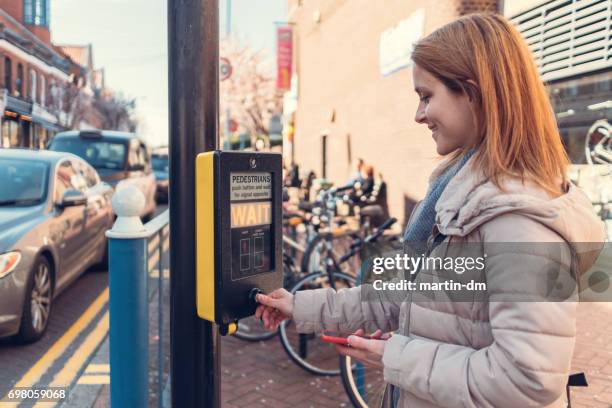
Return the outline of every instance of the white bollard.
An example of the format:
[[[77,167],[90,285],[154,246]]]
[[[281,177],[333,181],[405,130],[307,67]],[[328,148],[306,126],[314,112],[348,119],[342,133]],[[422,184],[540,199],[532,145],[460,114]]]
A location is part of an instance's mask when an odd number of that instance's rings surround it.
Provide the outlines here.
[[[137,188],[133,186],[127,186],[115,192],[112,198],[112,206],[117,218],[111,230],[107,231],[107,237],[112,238],[141,238],[148,235],[148,233],[139,216],[142,212],[146,204],[146,199],[143,193]]]

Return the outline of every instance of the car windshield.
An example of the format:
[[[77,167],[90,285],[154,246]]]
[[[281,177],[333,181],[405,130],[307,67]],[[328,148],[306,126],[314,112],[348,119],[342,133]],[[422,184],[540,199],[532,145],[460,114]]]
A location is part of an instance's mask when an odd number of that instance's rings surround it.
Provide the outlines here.
[[[40,204],[46,198],[47,190],[49,167],[47,163],[31,160],[24,160],[0,158],[0,200],[0,206],[24,206]]]
[[[168,170],[168,157],[166,156],[153,155],[152,158],[152,166],[155,171],[160,171],[167,172]]]
[[[113,142],[98,140],[91,140],[79,138],[63,138],[54,140],[49,146],[49,150],[68,152],[78,155],[85,160],[96,169],[123,170],[126,159],[126,144],[119,142]]]

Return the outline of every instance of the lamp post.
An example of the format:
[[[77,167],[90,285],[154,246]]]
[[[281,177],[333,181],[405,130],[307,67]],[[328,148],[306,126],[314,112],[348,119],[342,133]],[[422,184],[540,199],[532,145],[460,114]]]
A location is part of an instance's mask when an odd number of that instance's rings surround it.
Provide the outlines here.
[[[218,0],[168,0],[169,105],[170,189],[170,286],[170,299],[172,406],[184,408],[208,407],[215,408],[220,406],[220,382],[219,369],[220,349],[218,331],[215,325],[201,319],[196,315],[195,222],[195,160],[198,153],[216,149],[218,145],[219,15]]]

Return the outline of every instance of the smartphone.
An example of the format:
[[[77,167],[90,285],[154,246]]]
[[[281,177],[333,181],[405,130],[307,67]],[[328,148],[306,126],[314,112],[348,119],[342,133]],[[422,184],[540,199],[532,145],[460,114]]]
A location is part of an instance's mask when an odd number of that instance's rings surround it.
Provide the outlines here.
[[[347,340],[348,334],[347,336],[343,336],[337,333],[330,332],[326,332],[321,334],[321,340],[329,343],[341,345],[347,347],[349,346],[348,339]],[[370,336],[360,336],[366,338],[370,338]]]

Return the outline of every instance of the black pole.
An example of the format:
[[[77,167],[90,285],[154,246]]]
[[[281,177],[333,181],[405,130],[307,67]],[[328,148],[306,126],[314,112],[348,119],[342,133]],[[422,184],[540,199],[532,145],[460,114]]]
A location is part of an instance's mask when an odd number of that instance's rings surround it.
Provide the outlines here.
[[[219,51],[218,0],[168,0],[169,105],[170,163],[170,230],[171,246],[170,253],[171,287],[170,298],[172,406],[181,408],[220,407],[219,359],[220,353],[218,331],[214,325],[198,318],[196,313],[195,256],[195,160],[197,153],[216,149],[218,145],[218,69]]]

